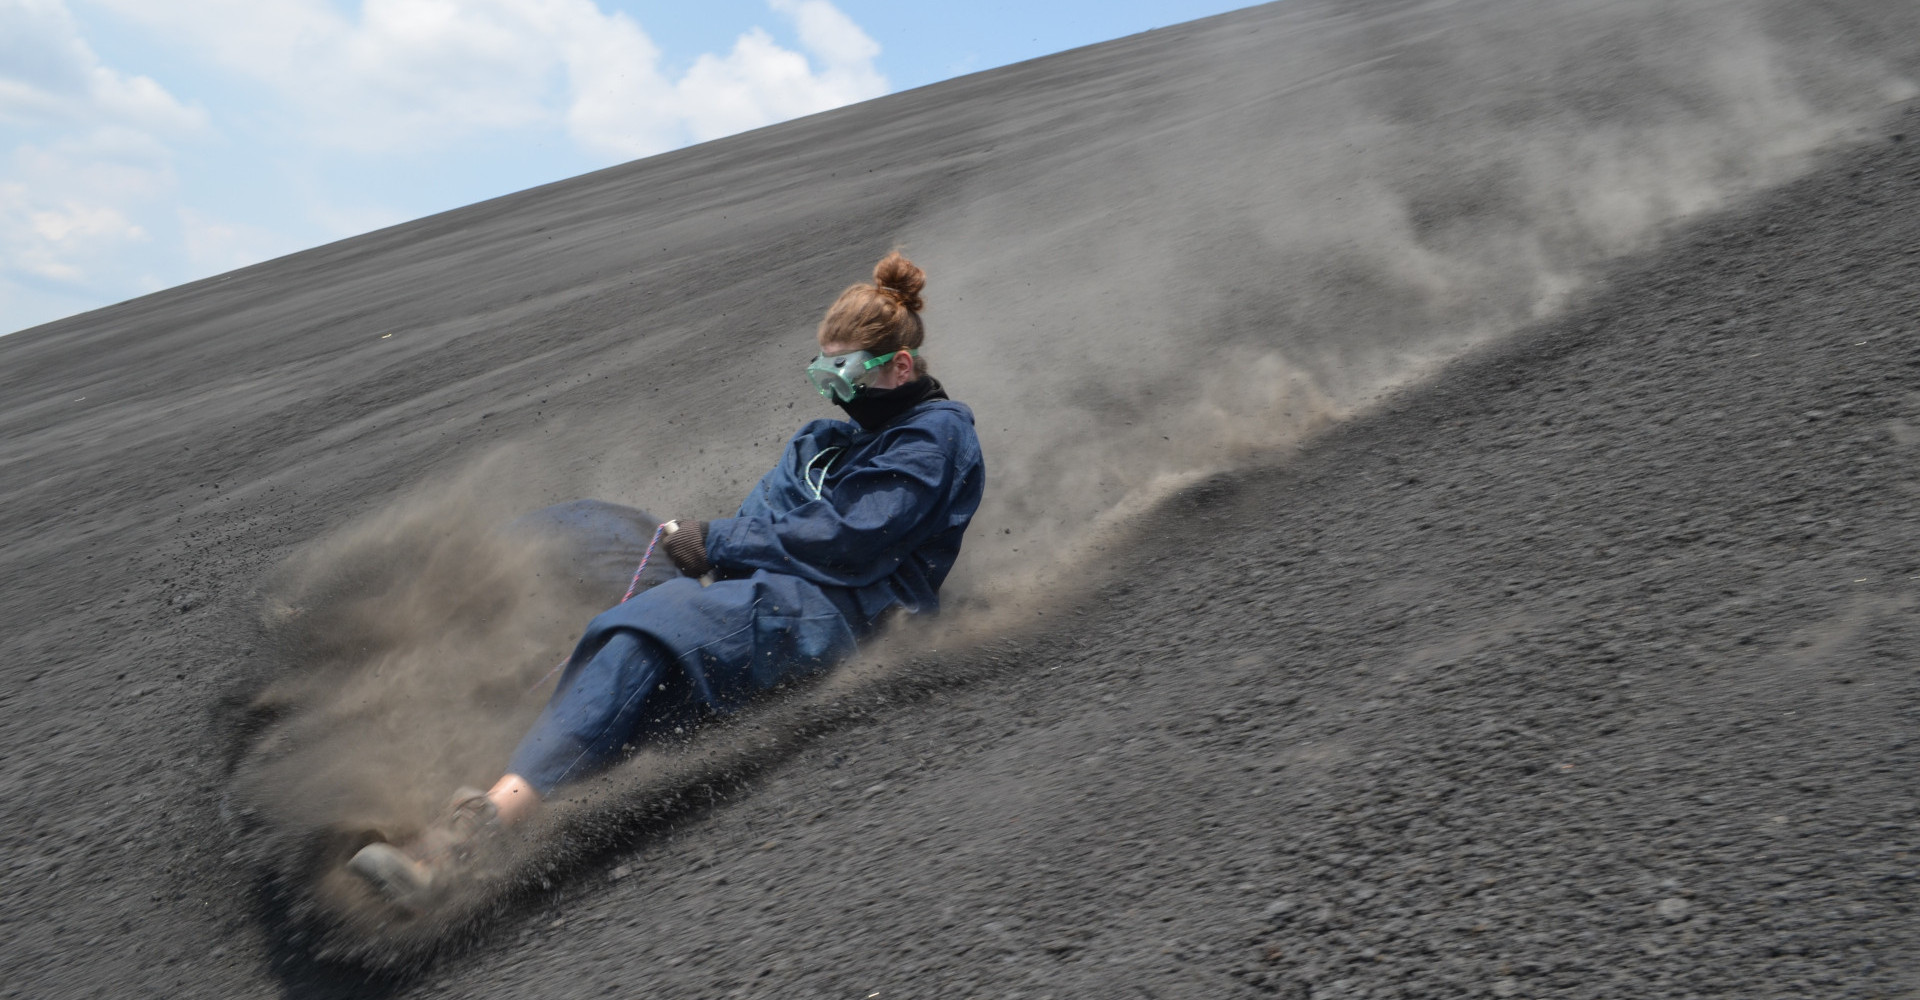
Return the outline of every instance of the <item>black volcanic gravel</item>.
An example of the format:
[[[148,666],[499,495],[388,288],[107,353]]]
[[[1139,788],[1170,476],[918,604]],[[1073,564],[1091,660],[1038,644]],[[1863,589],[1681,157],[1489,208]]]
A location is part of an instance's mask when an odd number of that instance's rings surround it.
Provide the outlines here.
[[[969,659],[975,682],[823,738],[790,764],[758,777],[733,803],[587,875],[419,996],[581,996],[633,992],[688,996],[1897,997],[1920,987],[1920,397],[1920,156],[1885,138],[1747,212],[1685,233],[1660,257],[1631,267],[1565,321],[1457,364],[1441,379],[1322,439],[1289,466],[1208,483],[1162,510],[1134,565],[1047,634]]]
[[[1467,358],[1272,466],[1206,482],[1147,517],[1142,538],[1093,594],[1049,609],[1031,633],[921,659],[930,685],[879,690],[697,808],[573,852],[546,894],[514,899],[423,968],[389,979],[308,959],[310,941],[275,919],[237,838],[251,821],[224,783],[233,747],[221,696],[252,661],[250,590],[290,551],[488,443],[545,429],[547,396],[576,415],[612,410],[648,358],[695,343],[720,296],[771,303],[761,342],[803,319],[940,185],[907,189],[895,142],[851,110],[387,231],[0,341],[7,589],[0,603],[0,996],[781,997],[1916,997],[1920,979],[1920,161],[1917,105],[1790,185],[1671,236],[1656,255],[1626,263],[1565,316]],[[791,193],[787,176],[755,168],[748,152],[872,161],[893,169]],[[934,137],[948,126],[917,91],[880,108]],[[692,412],[717,390],[687,379],[661,385],[657,412]],[[961,80],[980,119],[1019,75]],[[739,437],[767,414],[743,405],[702,430]],[[631,217],[653,220],[646,259],[618,239]],[[755,279],[674,298],[729,264]],[[103,390],[83,410],[53,396],[70,382]],[[722,194],[758,209],[711,221]],[[552,223],[572,241],[558,251],[531,235]]]

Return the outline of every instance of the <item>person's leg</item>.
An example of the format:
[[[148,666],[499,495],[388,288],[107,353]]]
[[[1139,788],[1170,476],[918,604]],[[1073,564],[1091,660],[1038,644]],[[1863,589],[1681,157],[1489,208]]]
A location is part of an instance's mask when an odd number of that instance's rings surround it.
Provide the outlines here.
[[[425,907],[449,872],[462,866],[494,831],[532,815],[542,799],[567,780],[583,776],[607,762],[637,729],[648,694],[658,687],[671,658],[664,649],[630,630],[618,630],[593,655],[567,669],[546,708],[513,757],[506,774],[485,794],[469,789],[457,794],[443,817],[405,846],[380,843],[364,846],[347,865],[393,902],[413,907]]]
[[[525,800],[528,793],[543,799],[566,781],[587,775],[607,763],[635,732],[649,694],[660,686],[672,657],[658,644],[634,632],[619,629],[587,660],[573,664],[563,675],[546,708],[514,752],[505,776],[489,795],[505,821],[509,811],[517,818],[532,810]]]
[[[497,781],[486,793],[486,798],[494,806],[498,822],[503,826],[510,826],[526,818],[536,811],[543,798],[532,784],[517,774],[509,772]]]

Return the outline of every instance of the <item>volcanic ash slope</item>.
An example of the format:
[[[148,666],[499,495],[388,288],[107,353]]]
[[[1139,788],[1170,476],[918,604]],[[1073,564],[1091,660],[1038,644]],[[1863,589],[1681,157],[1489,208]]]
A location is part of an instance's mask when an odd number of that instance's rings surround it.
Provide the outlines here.
[[[1914,326],[1920,243],[1920,155],[1885,136],[1765,202],[1682,235],[1666,253],[1623,269],[1576,314],[1467,361],[1315,443],[1289,467],[1211,480],[1156,513],[1123,573],[1040,637],[962,657],[979,681],[828,737],[713,812],[641,847],[500,932],[505,946],[448,972],[453,994],[590,996],[615,987],[700,995],[863,996],[1722,997],[1903,996],[1920,987],[1920,740],[1920,339]]]

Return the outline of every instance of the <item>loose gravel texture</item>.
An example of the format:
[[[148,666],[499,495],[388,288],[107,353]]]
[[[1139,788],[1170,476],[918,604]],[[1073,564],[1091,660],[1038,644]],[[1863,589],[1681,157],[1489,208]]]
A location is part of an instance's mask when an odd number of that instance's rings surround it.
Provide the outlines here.
[[[1627,269],[1566,320],[1466,360],[1275,469],[1211,481],[1155,514],[1135,564],[1048,631],[968,659],[974,682],[828,736],[715,810],[591,871],[411,996],[586,996],[629,991],[691,996],[1896,997],[1920,993],[1920,510],[1919,160],[1912,144],[1883,138],[1748,211],[1708,223]]]
[[[1154,136],[1138,87],[1230,94],[1259,51],[1249,42],[1208,82],[1208,47],[1253,21],[1223,20],[727,140],[293,257],[1,341],[0,674],[0,996],[679,996],[1908,997],[1919,995],[1920,512],[1920,107],[1902,108],[1803,179],[1669,237],[1655,256],[1625,263],[1564,317],[1467,358],[1263,469],[1213,479],[1152,513],[1102,584],[984,646],[917,657],[932,685],[881,687],[711,787],[715,797],[617,835],[584,825],[544,893],[515,897],[420,970],[388,978],[314,961],[244,860],[252,821],[226,784],[237,746],[221,699],[255,662],[252,588],[299,547],[505,439],[573,456],[556,415],[706,415],[646,458],[718,492],[751,473],[796,416],[766,391],[793,361],[770,347],[738,381],[642,380],[658,360],[707,344],[714,312],[752,301],[765,317],[741,342],[775,346],[924,212],[962,198],[940,141],[977,145],[984,180],[1074,171],[1086,137]],[[1864,3],[1793,8],[1846,23],[1915,74],[1911,7]],[[1499,4],[1382,3],[1377,11],[1502,21]],[[1061,129],[1005,116],[1044,91]],[[1022,159],[1034,131],[1059,142],[1060,159]],[[1237,323],[1279,331],[1286,316],[1250,305]],[[1368,73],[1412,62],[1448,79],[1446,61],[1381,58]],[[1073,224],[1034,200],[1036,229]]]

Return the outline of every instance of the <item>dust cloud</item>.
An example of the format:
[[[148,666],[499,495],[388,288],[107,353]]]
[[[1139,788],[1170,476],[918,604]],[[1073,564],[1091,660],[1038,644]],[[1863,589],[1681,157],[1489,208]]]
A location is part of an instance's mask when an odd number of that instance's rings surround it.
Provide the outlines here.
[[[1091,137],[1045,161],[989,172],[953,196],[957,209],[914,226],[906,245],[930,273],[929,352],[939,373],[978,411],[992,486],[949,590],[960,603],[1028,605],[1072,577],[1071,554],[1120,543],[1113,512],[1141,508],[1196,478],[1252,460],[1275,461],[1304,439],[1475,346],[1560,312],[1616,258],[1647,248],[1672,226],[1802,173],[1814,155],[1917,88],[1859,54],[1826,49],[1813,29],[1744,2],[1541,4],[1510,18],[1372,18],[1327,4],[1303,9],[1297,29],[1333,44],[1288,47],[1232,93],[1153,107],[1140,128]],[[1248,34],[1228,46],[1276,45],[1270,34]]]
[[[306,906],[316,884],[337,915],[367,910],[371,900],[353,897],[348,887],[319,877],[338,857],[319,865],[312,853],[342,846],[307,842],[312,836],[405,838],[425,823],[458,785],[491,785],[516,740],[538,713],[549,685],[541,677],[570,649],[582,622],[610,600],[567,565],[567,553],[548,535],[503,529],[521,509],[505,471],[526,461],[509,449],[494,453],[448,482],[424,485],[412,496],[304,547],[262,587],[263,684],[246,694],[232,736],[236,740],[230,802],[254,829],[248,839],[258,863]]]
[[[342,867],[355,849],[376,839],[403,842],[431,822],[456,787],[489,787],[553,690],[555,670],[591,616],[618,600],[636,553],[588,568],[568,536],[528,528],[528,473],[541,463],[519,448],[497,450],[443,481],[423,483],[405,498],[313,541],[279,567],[262,588],[259,677],[239,692],[228,726],[233,766],[223,810],[240,835],[236,859],[260,875],[271,930],[323,959],[390,974],[419,968],[516,895],[546,891],[554,873],[572,870],[652,822],[684,813],[695,789],[712,798],[758,769],[784,758],[812,733],[841,724],[898,694],[897,659],[872,656],[745,710],[732,726],[702,729],[694,714],[669,735],[634,748],[624,765],[570,786],[424,914],[388,908]],[[675,573],[666,567],[643,576],[643,586]]]
[[[1372,16],[1373,9],[1446,9],[1454,4],[1312,5],[1184,59],[1233,65],[1234,84],[1143,94],[1136,122],[1036,147],[1032,156],[965,172],[901,234],[903,246],[929,273],[928,354],[936,374],[977,411],[991,485],[948,590],[951,624],[910,642],[882,642],[802,695],[753,710],[756,723],[703,735],[692,749],[655,749],[596,781],[529,841],[547,860],[588,849],[553,832],[642,814],[647,799],[774,758],[851,698],[897,681],[912,647],[970,642],[1014,627],[1039,603],[1075,592],[1096,555],[1124,545],[1134,516],[1196,479],[1254,461],[1267,462],[1465,351],[1564,310],[1617,258],[1652,246],[1671,226],[1786,180],[1915,86],[1854,53],[1829,49],[1756,4],[1631,2],[1509,5],[1516,17]],[[601,605],[564,583],[550,551],[495,530],[522,509],[497,483],[538,480],[508,457],[319,541],[282,571],[268,609],[285,665],[258,697],[235,788],[279,829],[375,829],[404,834],[458,785],[489,783],[541,703],[527,691]],[[1316,44],[1276,42],[1273,30],[1296,30]],[[1171,68],[1204,80],[1205,65]]]

